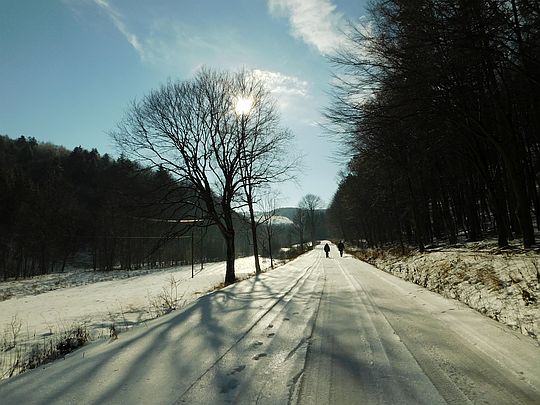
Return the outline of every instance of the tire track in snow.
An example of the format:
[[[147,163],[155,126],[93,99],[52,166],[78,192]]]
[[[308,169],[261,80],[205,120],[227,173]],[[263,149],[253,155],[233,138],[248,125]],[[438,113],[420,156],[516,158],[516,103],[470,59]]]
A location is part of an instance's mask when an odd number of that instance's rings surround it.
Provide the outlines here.
[[[439,393],[446,402],[460,404],[470,403],[467,398],[462,392],[440,369],[436,368],[424,369],[416,354],[411,351],[403,341],[399,334],[394,328],[384,313],[373,300],[370,293],[364,287],[361,282],[354,277],[339,264],[340,269],[351,284],[355,288],[360,299],[372,309],[378,318],[382,321],[379,328],[381,336],[386,335],[386,339],[381,337],[379,340],[387,362],[387,366],[394,370],[396,369],[392,363],[398,359],[392,359],[392,354],[387,353],[394,347],[399,344],[400,357],[402,357],[401,361],[407,361],[403,356],[408,356],[410,361],[415,365],[417,375],[420,370],[423,375],[423,384],[431,387]],[[391,385],[395,392],[396,398],[409,398],[414,401],[414,394],[404,392],[400,389],[399,380],[404,377],[396,376],[394,384]],[[393,334],[398,342],[393,342],[387,338],[390,332]],[[362,297],[359,296],[361,291]]]
[[[306,372],[302,377],[298,404],[357,403],[394,403],[439,404],[446,403],[402,343],[398,340],[393,330],[358,282],[351,277],[341,264],[345,259],[338,258],[328,261],[325,271],[328,282],[328,287],[322,300],[321,310],[317,319],[313,338],[308,349]]]
[[[430,297],[421,298],[417,297],[411,298],[409,284],[370,267],[362,267],[362,272],[353,273],[358,284],[363,287],[367,298],[377,307],[388,324],[400,338],[407,350],[448,404],[455,404],[484,402],[491,403],[534,403],[534,398],[538,398],[538,392],[532,386],[524,386],[523,382],[503,369],[474,342],[468,334],[463,334],[465,326],[456,320],[457,314],[444,316],[444,320],[439,313],[443,298],[425,290]],[[491,336],[484,335],[483,344],[490,348]],[[485,319],[479,321],[491,323],[495,321]],[[446,302],[445,308],[454,305]],[[402,298],[398,306],[395,301]],[[477,331],[476,338],[480,337]]]
[[[253,316],[253,320],[249,328],[242,333],[234,343],[205,370],[177,399],[174,404],[186,403],[187,399],[196,386],[202,382],[212,371],[217,369],[219,364],[226,357],[249,336],[251,336],[256,328],[263,324],[272,325],[273,318],[269,320],[272,316],[276,308],[281,305],[285,306],[299,290],[317,267],[320,261],[320,256],[312,265],[305,268],[299,276],[293,279],[291,284],[280,292],[276,298],[271,300],[270,304],[264,307]],[[234,387],[230,386],[230,390],[221,390],[221,394],[226,394],[239,386],[235,383]],[[257,360],[264,356],[259,356],[263,353],[259,353]]]

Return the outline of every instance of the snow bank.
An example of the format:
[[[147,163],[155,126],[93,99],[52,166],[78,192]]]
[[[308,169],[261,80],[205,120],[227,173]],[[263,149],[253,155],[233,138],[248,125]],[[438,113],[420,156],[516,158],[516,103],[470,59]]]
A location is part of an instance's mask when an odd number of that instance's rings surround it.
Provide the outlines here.
[[[355,255],[380,269],[406,280],[422,286],[443,296],[461,301],[477,311],[536,339],[540,339],[540,257],[537,253],[523,252],[510,252],[483,250],[474,250],[470,248],[448,248],[435,250],[420,254],[416,252],[405,256],[394,254],[390,251],[370,250],[356,251]]]

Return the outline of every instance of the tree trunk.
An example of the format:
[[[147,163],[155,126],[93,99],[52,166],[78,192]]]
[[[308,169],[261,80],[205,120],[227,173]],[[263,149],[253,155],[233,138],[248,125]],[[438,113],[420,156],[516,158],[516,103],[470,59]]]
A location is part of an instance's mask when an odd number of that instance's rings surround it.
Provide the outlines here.
[[[420,252],[424,252],[425,248],[423,240],[423,236],[421,227],[421,223],[419,219],[418,209],[417,208],[415,194],[412,186],[412,182],[408,173],[407,174],[407,181],[409,194],[409,198],[413,214],[414,230],[414,235]]]
[[[493,203],[492,210],[495,220],[498,236],[498,247],[504,247],[508,246],[508,237],[509,231],[507,217],[507,207],[504,188],[501,175],[498,169],[493,180],[493,189],[491,193],[491,199]],[[491,189],[491,183],[487,186]]]
[[[256,275],[261,273],[258,250],[257,228],[257,224],[255,218],[252,201],[251,200],[248,204],[250,216],[250,223],[252,236],[253,250]]]
[[[226,235],[224,234],[226,245],[226,267],[225,284],[228,285],[233,283],[236,281],[235,272],[235,234],[232,228]]]
[[[519,164],[512,162],[508,159],[504,159],[509,172],[509,178],[513,189],[516,202],[516,209],[515,211],[519,221],[520,229],[522,234],[524,247],[527,248],[531,247],[535,242],[534,229],[532,223],[532,218],[530,210],[530,204],[526,186],[525,173],[520,169]]]
[[[268,232],[268,243],[269,253],[270,263],[272,270],[274,267],[273,259],[272,246],[272,233],[270,232]]]
[[[466,194],[465,210],[466,216],[467,225],[469,230],[468,240],[472,242],[481,240],[482,236],[479,214],[478,202],[477,193],[477,189],[473,178],[469,177],[466,181],[466,190],[464,190]]]
[[[446,228],[449,233],[449,244],[457,244],[457,227],[454,219],[452,216],[450,209],[450,205],[448,200],[448,196],[444,190],[442,193],[442,202],[441,200],[442,207],[442,211],[443,219]]]

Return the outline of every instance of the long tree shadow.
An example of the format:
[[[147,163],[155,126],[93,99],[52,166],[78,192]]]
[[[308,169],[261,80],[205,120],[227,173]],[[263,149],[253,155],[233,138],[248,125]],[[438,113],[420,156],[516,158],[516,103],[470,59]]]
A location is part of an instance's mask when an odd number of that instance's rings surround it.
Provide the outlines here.
[[[107,383],[111,385],[100,398],[105,399],[119,387],[138,374],[150,373],[156,365],[152,363],[161,353],[167,349],[167,345],[176,342],[181,351],[182,342],[195,332],[205,335],[204,342],[205,348],[210,351],[217,351],[223,343],[224,329],[219,319],[214,316],[215,313],[225,314],[236,309],[227,307],[227,303],[234,294],[234,289],[217,291],[202,297],[180,312],[168,315],[160,319],[150,322],[147,328],[141,327],[128,333],[120,335],[119,339],[108,344],[100,343],[78,350],[65,359],[46,366],[47,372],[32,371],[1,383],[0,390],[7,398],[19,390],[27,391],[33,399],[40,403],[51,403],[65,395],[70,388],[82,384],[85,391],[92,392],[92,385],[100,383],[99,375],[121,356],[127,359],[121,365],[125,372],[122,378],[111,377]],[[38,394],[47,390],[47,394],[37,399]],[[86,356],[84,361],[79,360],[83,352]],[[50,384],[57,381],[66,381],[62,384]],[[184,327],[188,324],[192,327]]]
[[[253,313],[260,308],[261,302],[281,294],[265,282],[264,277],[255,277],[248,288],[235,285],[206,295],[177,313],[173,313],[148,323],[148,328],[142,326],[120,336],[118,340],[108,343],[100,342],[81,349],[52,364],[45,366],[46,370],[32,371],[0,384],[0,390],[6,399],[26,391],[26,397],[33,403],[53,403],[62,399],[75,397],[86,392],[97,394],[96,403],[103,402],[121,394],[122,388],[133,382],[148,383],[153,375],[160,374],[167,381],[176,381],[176,387],[167,389],[177,394],[183,392],[198,375],[194,375],[209,366],[231,345],[238,334],[250,327],[246,311]]]

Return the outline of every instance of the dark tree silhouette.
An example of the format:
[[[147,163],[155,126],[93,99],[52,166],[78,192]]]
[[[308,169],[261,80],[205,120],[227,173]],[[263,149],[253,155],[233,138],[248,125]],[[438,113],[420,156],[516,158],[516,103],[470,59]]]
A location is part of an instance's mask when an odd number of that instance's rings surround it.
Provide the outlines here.
[[[177,264],[188,260],[190,254],[179,248],[179,239],[167,239],[176,223],[149,221],[145,218],[180,218],[185,214],[167,209],[168,205],[161,202],[184,198],[183,191],[177,188],[167,172],[145,169],[122,157],[116,161],[105,155],[101,156],[96,150],[89,151],[79,147],[70,152],[64,148],[48,144],[40,144],[35,139],[22,137],[16,140],[0,136],[0,263],[0,276],[4,278],[29,276],[63,270],[72,262],[87,264],[89,256],[95,270],[129,269]],[[213,258],[221,258],[220,243],[207,246],[208,255]],[[216,231],[210,230],[207,238],[212,239]]]
[[[500,247],[507,246],[509,238],[521,237],[526,248],[535,244],[533,215],[540,221],[538,190],[539,70],[539,15],[537,2],[490,0],[459,1],[392,0],[372,2],[370,27],[350,26],[349,44],[332,59],[337,69],[333,103],[328,109],[329,128],[342,140],[350,156],[349,172],[344,178],[330,208],[335,222],[341,223],[356,210],[363,218],[355,228],[361,230],[357,237],[373,245],[389,242],[414,243],[422,250],[426,244],[445,239],[454,244],[462,233],[469,240],[477,240],[495,230]]]
[[[255,212],[256,205],[260,205],[260,199],[269,192],[269,187],[273,184],[293,179],[295,175],[299,158],[287,152],[293,140],[293,135],[289,131],[280,127],[280,119],[275,102],[264,82],[251,72],[241,71],[235,77],[235,97],[238,131],[241,138],[241,149],[240,170],[242,181],[243,198],[248,208],[256,273],[260,273],[259,253],[257,232],[260,222],[265,219],[261,216],[257,216]]]
[[[150,167],[161,167],[198,197],[197,206],[201,208],[205,216],[218,227],[226,243],[227,259],[225,283],[235,282],[235,211],[247,202],[253,224],[253,206],[256,188],[285,172],[274,158],[276,153],[282,150],[286,135],[277,126],[278,118],[269,95],[260,82],[244,72],[234,74],[203,69],[191,80],[170,82],[151,92],[139,102],[133,102],[117,131],[113,134],[117,144],[128,155]],[[183,203],[194,203],[184,199]]]

